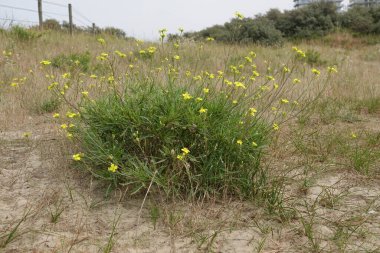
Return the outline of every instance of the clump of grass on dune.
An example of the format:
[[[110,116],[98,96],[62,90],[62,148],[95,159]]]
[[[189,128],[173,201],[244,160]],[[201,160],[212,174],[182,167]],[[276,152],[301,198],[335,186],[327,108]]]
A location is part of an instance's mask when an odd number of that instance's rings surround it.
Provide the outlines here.
[[[270,184],[267,172],[261,164],[262,157],[273,136],[288,121],[305,109],[321,94],[331,73],[336,72],[336,67],[328,67],[324,71],[304,66],[305,52],[295,47],[286,54],[287,58],[273,64],[269,60],[256,58],[256,53],[251,50],[232,59],[228,57],[221,61],[204,60],[204,52],[213,53],[204,49],[213,46],[213,42],[199,43],[176,41],[172,44],[162,42],[166,35],[162,30],[160,45],[146,44],[139,41],[121,50],[116,50],[115,46],[102,38],[97,38],[98,45],[94,53],[62,53],[40,61],[42,73],[39,68],[33,76],[44,76],[42,80],[59,106],[45,105],[43,111],[53,113],[64,134],[72,141],[77,153],[71,156],[77,163],[98,177],[111,182],[113,186],[126,185],[132,194],[149,190],[163,192],[167,196],[198,198],[234,196],[239,198],[252,199],[258,196],[269,196],[266,191]],[[228,55],[237,55],[230,51]]]
[[[266,143],[268,138],[268,127],[265,122],[252,117],[247,117],[245,111],[235,105],[223,94],[206,94],[202,91],[189,93],[182,87],[175,86],[162,88],[153,83],[138,84],[121,98],[111,95],[96,102],[85,105],[80,120],[85,124],[78,132],[84,148],[86,165],[90,166],[98,176],[121,183],[133,184],[135,190],[145,189],[151,180],[166,192],[172,194],[207,195],[238,194],[244,196],[252,196],[259,192],[261,172],[260,163],[263,147]],[[112,163],[118,167],[116,171],[110,170]]]

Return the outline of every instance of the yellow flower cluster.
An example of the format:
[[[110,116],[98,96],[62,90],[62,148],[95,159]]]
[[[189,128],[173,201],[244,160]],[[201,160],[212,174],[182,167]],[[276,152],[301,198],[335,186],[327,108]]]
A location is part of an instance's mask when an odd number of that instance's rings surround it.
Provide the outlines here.
[[[183,160],[184,160],[186,156],[190,153],[190,150],[187,148],[185,147],[181,149],[182,153],[182,154],[177,155],[177,159],[182,161]]]

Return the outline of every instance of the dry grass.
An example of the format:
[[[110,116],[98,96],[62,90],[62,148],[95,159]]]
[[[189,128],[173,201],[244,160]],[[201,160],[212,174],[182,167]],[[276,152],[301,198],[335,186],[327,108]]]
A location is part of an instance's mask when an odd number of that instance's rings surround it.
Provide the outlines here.
[[[39,63],[42,59],[50,59],[59,54],[81,53],[87,50],[96,55],[104,51],[94,37],[80,34],[71,38],[64,34],[49,33],[34,41],[22,44],[0,33],[0,50],[12,50],[15,54],[10,58],[0,57],[0,250],[7,252],[360,252],[378,252],[380,248],[380,170],[378,165],[380,156],[380,76],[380,45],[346,49],[342,47],[327,47],[317,43],[312,45],[302,44],[300,48],[318,51],[326,65],[338,65],[339,74],[329,83],[327,92],[318,104],[300,116],[278,133],[274,142],[269,148],[265,163],[283,188],[278,194],[284,194],[284,202],[270,213],[263,204],[228,200],[203,203],[183,202],[169,203],[149,195],[140,214],[143,196],[130,198],[121,188],[109,194],[104,190],[104,185],[87,174],[73,169],[69,157],[71,146],[70,142],[63,140],[49,113],[38,113],[42,104],[50,99]],[[273,65],[281,64],[289,53],[290,44],[277,49],[261,47],[213,45],[206,45],[200,56],[202,65],[197,67],[214,72],[222,67],[224,62],[253,49],[263,59],[269,59]],[[107,38],[107,49],[129,52],[136,49],[136,43]],[[188,59],[189,67],[197,63],[194,54],[194,44],[188,42],[181,50],[183,57]],[[25,76],[28,80],[18,88],[9,87],[14,77],[21,78]],[[27,138],[23,138],[24,131],[33,133]],[[352,133],[356,134],[358,138],[352,138]],[[150,71],[142,67],[141,71]]]

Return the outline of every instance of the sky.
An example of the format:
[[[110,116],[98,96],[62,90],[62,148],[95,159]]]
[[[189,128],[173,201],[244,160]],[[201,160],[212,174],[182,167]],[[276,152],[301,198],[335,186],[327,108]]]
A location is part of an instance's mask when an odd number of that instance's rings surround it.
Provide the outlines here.
[[[231,19],[237,10],[247,17],[251,17],[257,14],[266,12],[271,8],[277,8],[281,10],[288,10],[293,8],[293,0],[178,0],[139,0],[135,1],[127,0],[108,0],[104,1],[100,0],[43,0],[44,19],[54,18],[60,21],[64,20],[68,20],[66,7],[58,6],[52,4],[57,3],[64,6],[71,2],[73,9],[74,23],[80,26],[86,25],[90,27],[91,21],[100,27],[112,26],[122,29],[130,36],[145,40],[153,40],[158,39],[158,29],[167,28],[170,33],[175,33],[181,27],[188,31],[197,31],[216,24],[223,24]],[[6,8],[1,5],[6,5],[28,9],[37,11],[37,0],[0,0],[0,25],[7,25],[7,21],[2,19],[23,20],[25,25],[32,24],[25,21],[38,22],[38,16],[36,12]]]

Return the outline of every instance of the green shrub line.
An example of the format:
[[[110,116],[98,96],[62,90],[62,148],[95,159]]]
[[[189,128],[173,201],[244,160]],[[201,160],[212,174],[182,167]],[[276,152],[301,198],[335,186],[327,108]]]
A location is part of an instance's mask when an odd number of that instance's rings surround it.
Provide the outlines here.
[[[260,14],[253,17],[245,17],[239,15],[223,25],[215,25],[199,31],[184,33],[185,37],[197,40],[202,40],[212,38],[219,42],[236,43],[254,43],[262,45],[280,45],[286,40],[295,41],[305,39],[313,39],[325,36],[338,31],[347,31],[355,35],[380,35],[380,7],[375,6],[371,8],[363,7],[358,7],[350,8],[346,11],[339,11],[334,3],[321,1],[297,9],[282,11],[278,9],[271,9],[264,14]],[[369,43],[378,43],[379,39],[367,37]],[[178,37],[174,34],[169,37],[174,40]]]

